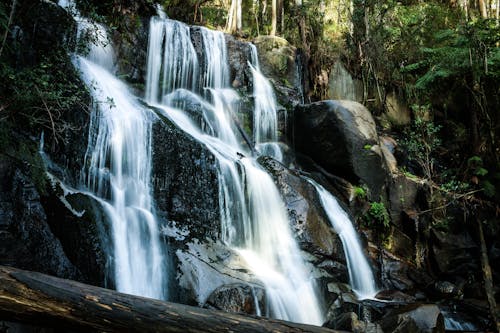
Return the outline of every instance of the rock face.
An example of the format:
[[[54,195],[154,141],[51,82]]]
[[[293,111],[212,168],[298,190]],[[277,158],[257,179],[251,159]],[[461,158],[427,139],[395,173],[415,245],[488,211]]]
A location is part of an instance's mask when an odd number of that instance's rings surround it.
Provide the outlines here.
[[[215,157],[201,144],[171,123],[168,119],[160,119],[153,124],[152,143],[153,141],[152,164],[153,168],[152,173],[154,198],[156,202],[157,214],[162,222],[176,223],[179,228],[187,227],[189,231],[188,239],[195,238],[202,239],[209,238],[216,239],[220,231],[218,193],[217,163]]]
[[[9,158],[1,158],[0,163],[0,172],[3,176],[0,184],[0,264],[38,271],[70,279],[78,279],[80,275],[77,269],[69,260],[65,254],[60,241],[55,237],[47,223],[47,217],[41,202],[40,195],[31,179],[31,175],[21,169],[16,168],[16,161]]]
[[[296,49],[284,39],[276,36],[260,36],[253,40],[258,50],[262,73],[271,80],[276,91],[279,103],[288,108],[289,108],[301,102],[301,84],[296,61]]]
[[[282,164],[269,157],[260,157],[259,161],[268,171],[273,178],[284,200],[288,213],[292,228],[295,232],[301,248],[315,257],[313,261],[320,269],[325,271],[332,276],[338,281],[348,282],[348,276],[347,269],[345,265],[345,256],[340,238],[334,232],[323,210],[317,194],[315,188],[298,174],[285,168]]]
[[[369,111],[363,106],[356,102],[341,100],[343,101],[325,101],[299,106],[295,109],[293,119],[293,141],[298,151],[311,157],[314,161],[333,174],[342,176],[351,181],[357,183],[361,181],[367,185],[370,191],[370,197],[378,201],[387,176],[385,162],[380,147],[374,121]]]

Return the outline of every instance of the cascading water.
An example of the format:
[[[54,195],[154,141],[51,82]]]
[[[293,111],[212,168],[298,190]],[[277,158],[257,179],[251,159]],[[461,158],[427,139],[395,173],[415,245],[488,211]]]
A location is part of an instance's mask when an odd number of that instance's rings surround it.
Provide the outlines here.
[[[270,176],[264,171],[254,159],[245,156],[249,153],[241,143],[241,139],[235,130],[234,118],[234,108],[238,100],[238,96],[235,91],[229,88],[229,72],[225,40],[222,33],[201,28],[204,51],[203,68],[201,75],[204,90],[200,91],[204,97],[183,93],[183,95],[203,106],[203,118],[208,124],[211,131],[204,131],[188,117],[189,110],[180,111],[170,107],[178,106],[170,104],[177,92],[164,96],[164,105],[157,105],[160,110],[180,128],[205,145],[217,158],[219,166],[219,196],[223,241],[238,252],[247,263],[249,268],[264,284],[268,300],[269,315],[276,318],[318,325],[322,324],[323,316],[315,291],[314,283],[301,256],[300,251],[290,231],[286,211],[278,191]],[[148,59],[152,59],[163,52],[184,52],[180,50],[155,47],[164,44],[162,35],[151,35]],[[157,81],[148,81],[146,96],[154,96],[152,92],[161,83]],[[149,98],[148,102],[153,104],[160,99]],[[171,24],[166,19],[163,24]],[[160,39],[152,42],[153,37]]]
[[[113,68],[113,53],[104,28],[99,25],[90,25],[77,14],[80,29],[95,29],[96,36],[101,36],[106,42],[103,46],[99,37],[90,47],[90,51],[87,57],[75,56],[75,64],[79,70],[93,97],[93,110],[91,116],[88,145],[83,173],[83,187],[101,202],[111,224],[113,250],[111,254],[114,271],[114,281],[118,291],[154,298],[162,299],[166,298],[166,266],[157,223],[153,210],[150,184],[151,168],[151,112],[136,102],[136,98],[128,92],[128,88],[109,71]],[[74,6],[70,2],[67,6]]]
[[[307,179],[315,188],[320,197],[321,203],[334,229],[341,239],[346,257],[351,287],[360,299],[364,299],[373,298],[376,294],[377,290],[375,285],[375,281],[373,273],[364,254],[356,232],[346,212],[341,207],[333,195],[315,181]]]
[[[277,104],[275,95],[272,87],[268,79],[261,73],[259,63],[257,50],[254,44],[250,44],[251,48],[251,62],[250,66],[253,78],[253,86],[254,108],[253,126],[254,140],[258,151],[262,154],[270,156],[279,161],[283,160],[282,152],[278,144],[278,133]]]

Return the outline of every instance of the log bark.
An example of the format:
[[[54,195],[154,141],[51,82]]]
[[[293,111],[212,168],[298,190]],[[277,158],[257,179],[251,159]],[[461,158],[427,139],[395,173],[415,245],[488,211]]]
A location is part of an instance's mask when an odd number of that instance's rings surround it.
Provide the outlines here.
[[[47,275],[4,266],[0,266],[0,320],[4,320],[73,331],[128,332],[225,332],[309,332],[326,333],[335,331],[319,327],[288,322],[235,314],[220,311],[210,310],[134,296]]]

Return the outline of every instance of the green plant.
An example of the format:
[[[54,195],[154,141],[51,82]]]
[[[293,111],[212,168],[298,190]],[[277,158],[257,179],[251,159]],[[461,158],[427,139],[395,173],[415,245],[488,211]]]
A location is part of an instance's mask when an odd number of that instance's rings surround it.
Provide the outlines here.
[[[367,195],[366,189],[364,187],[354,186],[353,190],[353,194],[355,198],[365,199]]]
[[[390,218],[387,210],[383,202],[372,202],[368,211],[365,215],[365,219],[369,223],[374,223],[378,227],[385,229],[389,228],[390,224]]]

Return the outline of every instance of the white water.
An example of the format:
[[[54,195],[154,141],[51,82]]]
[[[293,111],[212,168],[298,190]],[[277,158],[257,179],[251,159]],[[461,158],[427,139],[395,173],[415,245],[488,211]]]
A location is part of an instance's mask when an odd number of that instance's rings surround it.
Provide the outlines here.
[[[320,197],[322,205],[334,229],[341,239],[346,258],[348,268],[350,283],[353,290],[360,299],[365,299],[374,298],[377,292],[374,276],[368,261],[363,252],[363,250],[357,234],[349,217],[346,212],[342,209],[335,197],[315,181],[307,179],[316,189]]]
[[[251,50],[251,64],[249,64],[252,72],[253,82],[254,111],[253,115],[253,131],[255,144],[257,149],[261,154],[270,156],[279,161],[283,160],[282,151],[277,143],[278,139],[278,128],[277,105],[276,98],[271,84],[267,78],[261,73],[258,58],[257,50],[254,44],[250,44]]]
[[[110,71],[114,68],[113,51],[105,30],[102,26],[91,24],[77,13],[72,2],[63,1],[62,5],[72,9],[79,24],[79,31],[91,29],[93,35],[98,37],[89,47],[90,51],[86,57],[79,56],[75,57],[75,64],[81,72],[81,76],[92,94],[93,106],[89,128],[89,137],[83,172],[83,186],[101,202],[111,224],[111,234],[113,249],[111,254],[114,271],[114,279],[117,291],[154,298],[162,299],[166,297],[166,265],[160,240],[157,222],[154,215],[150,184],[151,168],[151,116],[149,111],[136,102],[136,98],[128,90],[125,84],[118,80]]]
[[[245,157],[249,153],[241,144],[241,139],[235,130],[234,113],[239,98],[235,91],[229,88],[229,73],[226,46],[223,33],[201,28],[204,49],[203,69],[201,75],[203,79],[203,97],[192,94],[189,98],[196,101],[203,106],[203,118],[208,124],[209,131],[204,131],[190,119],[188,112],[177,110],[168,105],[172,95],[162,98],[165,104],[158,106],[170,120],[208,148],[218,160],[219,168],[219,196],[221,219],[222,240],[229,246],[238,251],[247,263],[249,268],[265,285],[270,315],[276,318],[318,325],[323,323],[323,315],[315,291],[315,285],[306,266],[291,232],[285,207],[274,183],[270,177],[253,158]],[[150,60],[152,55],[164,52],[183,52],[180,50],[149,48]],[[160,81],[148,81],[146,96],[153,96],[152,92]],[[150,46],[160,45],[161,42],[150,42]],[[148,103],[154,103],[155,99],[149,99]]]

